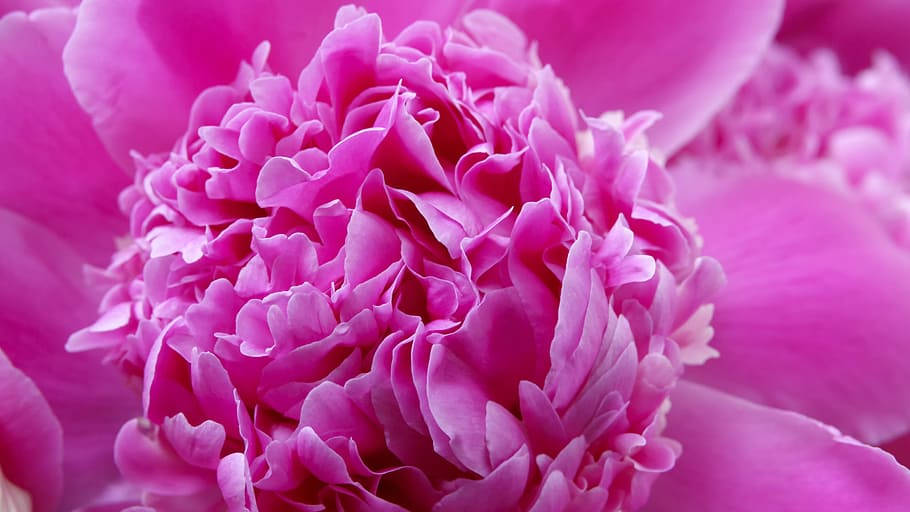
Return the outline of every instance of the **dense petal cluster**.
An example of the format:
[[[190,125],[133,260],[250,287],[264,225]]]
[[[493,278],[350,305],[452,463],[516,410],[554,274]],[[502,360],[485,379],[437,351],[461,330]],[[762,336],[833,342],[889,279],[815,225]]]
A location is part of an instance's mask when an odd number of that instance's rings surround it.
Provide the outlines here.
[[[910,87],[910,83],[897,62],[885,53],[877,55],[872,66],[852,77],[842,71],[834,54],[820,49],[805,59],[783,45],[771,48],[751,80],[742,87],[735,98],[677,158],[680,168],[714,171],[719,174],[774,173],[832,187],[858,199],[867,205],[899,243],[910,246]]]
[[[656,116],[580,118],[552,69],[541,65],[520,30],[488,10],[467,14],[459,31],[419,21],[387,41],[378,16],[343,7],[331,32],[295,83],[268,70],[268,44],[261,45],[232,85],[209,88],[195,102],[188,129],[169,155],[136,156],[136,182],[121,195],[121,207],[130,215],[131,235],[98,280],[110,283],[98,322],[69,338],[70,350],[103,349],[141,384],[144,416],[123,426],[115,448],[119,468],[157,510],[565,510],[626,510],[644,504],[652,479],[672,467],[680,448],[662,435],[669,394],[686,364],[710,358],[710,298],[724,280],[715,261],[698,257],[697,237],[672,206],[672,188],[663,168],[650,158],[641,134]]]

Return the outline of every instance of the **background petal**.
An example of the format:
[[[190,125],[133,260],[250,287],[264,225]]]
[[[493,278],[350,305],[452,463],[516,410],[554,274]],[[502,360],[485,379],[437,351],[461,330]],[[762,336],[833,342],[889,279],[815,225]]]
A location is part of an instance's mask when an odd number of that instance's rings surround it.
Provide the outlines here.
[[[645,511],[650,512],[728,512],[773,511],[777,512],[872,510],[880,512],[904,511],[910,501],[910,471],[884,451],[864,445],[800,414],[764,407],[700,385],[682,382],[671,396],[672,404],[666,435],[681,442],[683,451],[674,468],[658,478]]]
[[[35,512],[52,512],[60,498],[62,487],[62,433],[60,425],[47,402],[32,380],[12,365],[4,353],[0,349],[0,468],[3,477],[30,494]]]
[[[523,29],[531,40],[537,40],[542,61],[553,66],[558,76],[565,80],[576,103],[590,115],[598,115],[604,111],[622,109],[629,113],[640,110],[658,110],[665,117],[648,131],[649,139],[668,154],[683,144],[703,126],[746,80],[774,35],[782,8],[782,1],[731,2],[727,0],[701,0],[693,3],[674,0],[586,0],[582,1],[526,0],[482,0],[475,5],[490,7],[507,15]]]
[[[78,0],[0,0],[0,17],[10,12],[17,11],[29,12],[40,8],[55,7],[63,7],[67,6],[72,7],[78,5]]]
[[[349,2],[338,0],[277,0],[266,2],[252,2],[245,0],[86,0],[81,6],[75,32],[65,51],[66,71],[80,104],[91,114],[98,132],[118,162],[126,166],[131,148],[143,153],[168,151],[186,127],[191,102],[206,87],[232,81],[242,60],[250,60],[253,49],[264,40],[270,40],[272,51],[269,63],[275,71],[289,75],[293,80],[331,29],[337,8]],[[367,0],[357,3],[383,16],[383,29],[392,36],[414,19],[431,19],[446,23],[455,17],[463,2],[455,0],[413,3],[393,0]]]
[[[0,109],[3,113],[4,128],[0,133],[0,152],[4,160],[0,181],[0,206],[17,212],[53,230],[93,263],[105,265],[114,248],[113,237],[126,231],[126,220],[118,211],[116,196],[129,180],[110,159],[93,130],[89,118],[76,103],[64,75],[61,57],[62,47],[71,32],[75,17],[71,9],[38,10],[30,15],[20,12],[8,14],[0,20]]]
[[[680,180],[681,211],[695,216],[705,243],[705,253],[721,261],[729,283],[717,299],[713,324],[716,333],[711,343],[722,356],[687,372],[687,377],[766,405],[794,410],[833,425],[855,437],[876,444],[906,432],[910,426],[910,357],[910,337],[906,328],[910,312],[910,255],[899,249],[872,216],[858,204],[825,188],[769,176],[731,180],[712,189],[710,182]]]
[[[788,2],[779,37],[780,41],[804,51],[811,51],[820,47],[828,47],[834,49],[848,72],[854,72],[869,66],[872,53],[877,50],[887,50],[896,56],[904,66],[910,65],[910,40],[907,36],[907,28],[910,24],[910,3],[903,0],[868,0],[860,2],[849,0],[798,0]]]
[[[52,232],[17,214],[0,209],[0,238],[3,244],[3,254],[0,260],[0,323],[0,347],[15,365],[32,379],[45,397],[64,428],[64,496],[62,505],[66,511],[87,502],[119,477],[113,462],[113,441],[120,426],[126,419],[139,414],[139,395],[128,388],[118,370],[101,365],[98,355],[92,353],[70,354],[65,352],[64,343],[70,333],[91,322],[97,300],[84,287],[81,271],[84,261],[78,253]]]

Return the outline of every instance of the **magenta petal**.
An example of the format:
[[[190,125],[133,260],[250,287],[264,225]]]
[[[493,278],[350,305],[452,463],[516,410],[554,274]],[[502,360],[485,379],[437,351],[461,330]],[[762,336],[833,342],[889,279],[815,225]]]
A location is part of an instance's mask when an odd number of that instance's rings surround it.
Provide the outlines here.
[[[49,512],[55,509],[62,493],[62,464],[63,442],[61,427],[47,402],[33,381],[11,364],[4,353],[0,349],[0,460],[1,478],[5,478],[28,493],[31,497],[35,512]]]
[[[873,52],[877,50],[887,50],[900,60],[905,66],[910,64],[910,41],[905,30],[910,22],[910,4],[899,0],[869,0],[861,2],[846,0],[795,0],[788,3],[778,40],[802,50],[811,51],[821,47],[834,49],[847,71],[853,72],[868,66]]]
[[[882,450],[864,445],[827,426],[799,414],[761,406],[700,385],[682,382],[671,397],[672,403],[666,435],[682,442],[683,452],[674,469],[660,477],[652,490],[651,499],[645,510],[651,512],[722,512],[834,510],[903,511],[910,502],[910,472]]]
[[[74,23],[74,13],[69,9],[49,9],[30,14],[14,13],[0,19],[0,107],[5,127],[0,135],[0,152],[4,158],[3,171],[0,175],[0,206],[10,209],[54,230],[94,264],[103,264],[114,248],[113,237],[126,231],[126,223],[117,210],[117,195],[128,179],[112,162],[93,130],[89,119],[76,102],[63,73],[61,51]]]
[[[124,420],[138,412],[138,396],[126,387],[123,378],[115,368],[102,366],[95,354],[68,354],[63,347],[69,334],[89,322],[94,314],[94,298],[85,293],[82,274],[83,261],[69,246],[49,231],[24,218],[0,209],[0,238],[3,242],[4,255],[0,260],[0,316],[0,347],[15,365],[31,377],[47,399],[64,428],[65,488],[63,506],[68,507],[83,504],[116,479],[117,472],[112,459],[112,444],[115,434]]]
[[[556,73],[566,81],[576,102],[592,116],[604,111],[621,109],[628,113],[648,109],[660,111],[665,117],[648,132],[648,137],[668,154],[681,146],[719,109],[749,75],[776,30],[782,2],[775,0],[741,3],[718,0],[683,2],[670,0],[554,2],[550,0],[487,0],[481,3],[506,14],[522,28],[531,40],[537,40],[542,61],[553,65]]]
[[[697,198],[695,193],[684,195],[705,239],[705,251],[722,262],[729,282],[716,302],[713,345],[722,356],[686,373],[691,378],[766,405],[795,410],[833,425],[867,442],[878,443],[910,429],[910,408],[897,405],[910,401],[910,360],[906,356],[910,348],[906,325],[910,310],[910,256],[896,246],[872,216],[859,205],[822,188],[773,177],[735,180]],[[689,183],[683,183],[682,191],[690,190]]]
[[[185,130],[192,101],[205,87],[231,81],[242,61],[248,59],[259,42],[270,40],[272,51],[269,61],[274,71],[293,76],[308,62],[324,36],[332,27],[336,11],[343,1],[305,1],[279,0],[265,3],[242,0],[207,0],[188,3],[174,0],[89,0],[82,3],[75,32],[65,51],[66,72],[79,101],[91,115],[101,137],[118,162],[126,165],[130,149],[146,153],[169,150],[177,136]],[[445,23],[454,18],[461,7],[461,2],[450,0],[409,4],[391,0],[366,1],[366,7],[381,14],[387,31],[392,35],[414,19],[431,19]]]

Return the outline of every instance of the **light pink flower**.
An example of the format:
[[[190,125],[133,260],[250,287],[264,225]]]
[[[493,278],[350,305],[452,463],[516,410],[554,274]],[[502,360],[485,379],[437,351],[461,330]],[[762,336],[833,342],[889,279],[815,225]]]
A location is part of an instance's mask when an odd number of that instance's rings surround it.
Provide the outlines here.
[[[344,8],[326,39],[337,6],[331,3],[95,0],[80,5],[75,31],[67,9],[8,14],[0,23],[0,51],[10,58],[0,77],[8,126],[0,138],[7,164],[0,193],[5,240],[26,240],[0,268],[11,286],[2,298],[12,339],[0,339],[12,362],[32,377],[64,427],[64,508],[93,499],[108,511],[141,500],[159,510],[274,510],[293,502],[344,509],[565,510],[570,503],[578,509],[763,510],[779,502],[803,507],[887,510],[903,506],[910,494],[909,474],[889,457],[798,414],[756,405],[694,383],[677,383],[683,365],[710,358],[711,308],[705,303],[720,284],[716,264],[698,257],[698,238],[673,207],[672,188],[641,135],[654,115],[580,117],[571,101],[595,115],[606,109],[659,109],[666,117],[647,132],[660,153],[668,154],[688,140],[746,78],[771,36],[780,6],[775,1],[733,6],[725,0],[695,2],[574,3],[570,12],[551,2],[490,1],[488,6],[520,24],[528,38],[498,14],[476,11],[444,30],[420,17],[448,26],[468,9],[460,2],[373,2],[382,19]],[[72,349],[104,348],[139,388],[144,411],[120,430],[115,449],[118,467],[143,493],[133,499],[108,473],[112,428],[132,407],[119,381],[91,365],[94,351],[59,359],[65,333],[85,321],[96,290],[78,283],[80,263],[105,264],[125,226],[112,197],[128,181],[102,149],[137,178],[119,197],[132,222],[111,265],[91,278],[106,289],[98,322],[70,338]],[[27,482],[17,476],[8,480],[34,497],[47,482]]]

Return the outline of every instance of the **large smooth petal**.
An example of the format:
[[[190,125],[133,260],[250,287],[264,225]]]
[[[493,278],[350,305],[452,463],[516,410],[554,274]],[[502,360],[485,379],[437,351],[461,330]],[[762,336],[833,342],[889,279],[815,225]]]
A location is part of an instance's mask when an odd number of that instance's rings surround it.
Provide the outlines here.
[[[542,61],[553,65],[557,75],[565,80],[576,103],[591,115],[599,115],[602,111],[622,109],[629,113],[640,110],[656,110],[663,113],[664,118],[648,131],[649,138],[668,154],[686,142],[717,112],[748,77],[775,33],[783,2],[776,0],[733,2],[726,0],[704,0],[696,2],[682,2],[675,0],[591,0],[570,2],[547,0],[486,0],[480,3],[506,14],[524,30],[530,39],[538,41]]]
[[[0,238],[3,242],[3,252],[0,260],[0,322],[0,345],[14,365],[33,379],[64,427],[64,464],[65,472],[63,505],[70,507],[86,503],[117,478],[112,449],[115,436],[122,422],[139,412],[139,395],[130,390],[116,369],[102,366],[96,353],[68,354],[63,347],[70,333],[90,323],[95,316],[94,309],[97,299],[85,290],[81,271],[85,261],[71,247],[50,231],[19,215],[0,209]]]
[[[62,489],[62,461],[63,443],[61,427],[47,402],[32,380],[14,366],[0,349],[0,492],[2,492],[2,479],[7,479],[30,495],[35,512],[51,512],[59,501]]]
[[[869,66],[873,52],[884,49],[893,54],[906,66],[910,65],[910,41],[906,32],[910,22],[910,3],[900,0],[868,0],[860,2],[848,0],[797,0],[788,2],[779,37],[780,41],[804,51],[811,51],[818,48],[831,48],[837,53],[847,71],[854,72]]]
[[[87,0],[81,5],[76,28],[64,54],[67,75],[82,106],[91,114],[98,132],[118,162],[127,163],[130,149],[145,153],[168,151],[186,127],[191,103],[205,87],[232,81],[242,60],[249,60],[255,47],[265,39],[271,42],[270,64],[273,69],[293,78],[312,57],[319,44],[332,28],[337,8],[349,2],[338,0],[277,0],[266,2],[252,2],[245,0],[204,0],[189,2],[178,0]],[[455,0],[411,3],[392,0],[369,0],[358,3],[382,16],[385,31],[392,36],[415,19],[431,19],[446,23],[455,17],[463,3]]]
[[[858,510],[884,512],[904,511],[910,501],[910,470],[900,465],[886,452],[860,443],[839,433],[832,428],[796,413],[761,406],[707,387],[682,381],[671,396],[672,405],[665,434],[681,442],[683,451],[674,468],[660,476],[652,490],[646,512],[738,512],[767,511],[782,512]]]
[[[769,176],[738,179],[714,185],[704,180],[680,180],[682,211],[695,216],[705,243],[704,252],[720,260],[729,282],[716,301],[712,345],[722,356],[686,373],[694,379],[766,405],[794,410],[833,425],[853,436],[874,444],[906,432],[910,426],[910,357],[910,337],[906,328],[910,312],[910,255],[896,246],[873,216],[857,203],[826,188]]]
[[[12,13],[0,19],[0,109],[3,113],[4,128],[0,133],[0,150],[5,164],[0,175],[0,206],[16,211],[43,225],[49,226],[95,264],[104,264],[114,248],[113,237],[126,230],[126,223],[117,206],[116,196],[127,182],[127,178],[110,159],[93,130],[89,119],[76,102],[64,77],[61,56],[62,48],[72,29],[75,17],[71,9],[58,8],[37,11],[29,15],[21,12]]]

